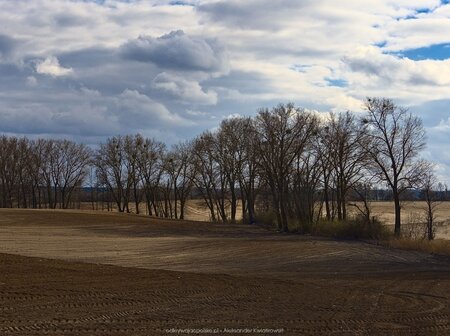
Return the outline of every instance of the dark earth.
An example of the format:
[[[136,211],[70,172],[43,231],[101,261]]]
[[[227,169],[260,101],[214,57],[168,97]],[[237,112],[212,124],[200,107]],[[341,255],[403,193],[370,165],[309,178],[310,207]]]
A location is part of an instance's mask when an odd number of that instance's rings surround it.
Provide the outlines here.
[[[0,335],[153,335],[190,334],[319,335],[450,335],[450,259],[416,252],[391,249],[363,242],[277,234],[256,227],[154,219],[136,215],[59,211],[15,210],[0,210],[0,324]]]

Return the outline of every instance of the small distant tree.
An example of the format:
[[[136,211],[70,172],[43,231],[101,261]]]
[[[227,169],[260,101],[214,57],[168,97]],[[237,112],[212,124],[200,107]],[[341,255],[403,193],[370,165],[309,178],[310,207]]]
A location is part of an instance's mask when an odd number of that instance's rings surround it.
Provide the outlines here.
[[[428,240],[433,240],[435,236],[435,232],[436,212],[437,208],[442,201],[441,195],[445,187],[443,184],[437,182],[436,176],[434,174],[431,168],[430,169],[423,179],[422,187],[422,191],[423,195],[426,205],[424,211],[426,222],[426,230],[425,235]]]
[[[361,121],[365,125],[368,142],[363,145],[371,159],[368,165],[369,170],[378,178],[379,182],[385,182],[392,191],[394,200],[395,214],[395,235],[399,238],[401,231],[401,208],[400,201],[402,193],[411,188],[418,185],[422,180],[427,169],[427,165],[422,161],[417,159],[419,153],[425,146],[425,133],[421,119],[412,115],[405,108],[396,106],[392,100],[384,98],[367,98],[366,105],[367,114]]]

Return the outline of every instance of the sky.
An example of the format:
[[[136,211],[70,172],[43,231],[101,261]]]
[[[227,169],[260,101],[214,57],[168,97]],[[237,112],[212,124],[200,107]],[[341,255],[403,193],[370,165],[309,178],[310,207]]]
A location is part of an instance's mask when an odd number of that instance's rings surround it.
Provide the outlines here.
[[[195,0],[177,1],[155,0],[142,1],[96,0],[0,0],[0,133],[12,135],[25,135],[31,138],[43,137],[66,138],[93,145],[113,135],[139,133],[170,144],[192,138],[204,130],[216,128],[222,120],[234,116],[254,116],[259,108],[290,102],[304,108],[324,113],[350,110],[358,114],[364,113],[364,98],[369,97],[389,97],[423,119],[428,135],[428,145],[422,156],[436,163],[436,172],[440,180],[450,185],[450,1],[428,0],[282,0]]]

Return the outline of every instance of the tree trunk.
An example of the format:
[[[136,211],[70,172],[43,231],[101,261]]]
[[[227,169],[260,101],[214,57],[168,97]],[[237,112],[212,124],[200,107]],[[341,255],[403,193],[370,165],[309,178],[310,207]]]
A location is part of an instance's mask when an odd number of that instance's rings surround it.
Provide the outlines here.
[[[395,227],[394,232],[396,237],[399,238],[401,233],[401,211],[400,200],[399,196],[397,192],[394,192],[394,197],[395,217]]]

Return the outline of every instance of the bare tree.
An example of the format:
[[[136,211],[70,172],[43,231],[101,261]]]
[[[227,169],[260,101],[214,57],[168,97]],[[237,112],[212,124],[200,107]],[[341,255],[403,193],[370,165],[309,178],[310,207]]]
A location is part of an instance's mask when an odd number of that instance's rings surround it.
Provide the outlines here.
[[[139,170],[143,183],[144,194],[147,206],[148,214],[157,216],[159,215],[158,196],[158,191],[163,171],[163,158],[165,154],[166,148],[164,144],[154,139],[147,139],[137,142],[138,149],[137,154],[137,162]]]
[[[255,127],[259,140],[259,149],[258,153],[261,160],[261,170],[271,189],[273,207],[277,218],[278,229],[284,232],[288,232],[288,211],[287,204],[289,177],[295,160],[298,156],[302,155],[311,140],[311,135],[317,132],[318,120],[312,114],[297,108],[292,104],[285,105],[281,104],[271,110],[264,109],[260,110],[255,122]]]
[[[425,235],[428,240],[433,240],[435,236],[435,232],[436,212],[438,206],[442,203],[441,199],[441,195],[445,187],[443,184],[437,182],[437,179],[433,172],[432,166],[430,165],[424,177],[421,185],[421,189],[426,205],[424,211],[426,222],[426,230]]]
[[[394,200],[395,214],[395,234],[398,238],[401,233],[401,212],[400,197],[406,190],[415,186],[422,180],[426,167],[417,157],[419,153],[425,146],[425,132],[421,120],[409,113],[405,108],[396,106],[390,99],[380,98],[367,98],[366,103],[367,116],[362,119],[369,140],[367,144],[362,144],[370,158],[371,164],[367,166],[380,182],[385,182],[392,191]]]
[[[356,208],[359,213],[365,220],[365,222],[369,224],[372,223],[372,214],[371,197],[371,193],[373,186],[370,178],[366,178],[361,180],[357,183],[353,184],[352,188],[355,198],[357,202],[348,204]]]
[[[95,160],[96,165],[98,170],[101,183],[107,186],[117,206],[118,212],[123,212],[128,208],[129,196],[129,190],[127,190],[127,184],[129,183],[126,158],[124,148],[124,144],[125,140],[123,136],[118,136],[107,139],[106,143],[100,144]]]
[[[290,208],[296,210],[291,215],[297,219],[299,231],[304,233],[310,230],[315,220],[316,206],[318,199],[318,192],[322,171],[319,161],[320,159],[318,154],[312,147],[294,160],[294,167],[291,176],[292,191],[290,199],[292,204]]]
[[[260,179],[258,159],[258,153],[257,149],[258,145],[258,137],[255,129],[253,120],[250,118],[238,118],[231,127],[235,138],[234,141],[237,145],[236,149],[237,153],[236,155],[238,159],[237,170],[242,206],[242,211],[243,221],[252,224],[254,223],[255,211],[255,206]]]
[[[60,189],[61,200],[60,207],[64,209],[68,208],[75,188],[83,183],[85,177],[86,177],[88,165],[90,164],[91,152],[85,145],[76,143],[66,140],[57,142],[57,150],[56,152],[58,156],[57,165],[59,172],[56,176],[57,183]]]
[[[225,205],[226,201],[225,197],[226,187],[226,179],[222,169],[216,160],[217,154],[214,153],[216,140],[214,135],[210,132],[205,132],[194,140],[193,149],[193,158],[192,158],[196,173],[192,180],[195,186],[202,196],[210,212],[210,217],[212,221],[221,220],[225,222],[227,221],[227,217],[225,209]]]
[[[327,125],[328,129],[327,140],[327,145],[330,152],[333,175],[335,179],[337,214],[339,220],[347,220],[347,211],[346,206],[348,193],[353,186],[364,175],[360,174],[367,160],[367,156],[364,144],[367,144],[367,137],[363,129],[358,125],[354,116],[348,112],[336,116],[332,113]]]
[[[3,135],[0,139],[0,175],[2,188],[1,192],[2,196],[2,207],[8,207],[12,208],[14,205],[14,190],[17,183],[18,171],[17,167],[19,159],[19,155],[18,146],[19,141],[16,137],[9,138]]]
[[[175,218],[185,219],[184,218],[186,203],[188,197],[191,191],[193,184],[192,180],[195,173],[195,167],[192,163],[192,144],[188,142],[175,145],[172,149],[170,154],[171,160],[171,170],[174,200],[174,214]]]

